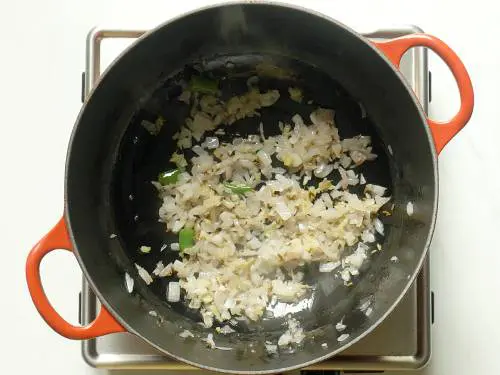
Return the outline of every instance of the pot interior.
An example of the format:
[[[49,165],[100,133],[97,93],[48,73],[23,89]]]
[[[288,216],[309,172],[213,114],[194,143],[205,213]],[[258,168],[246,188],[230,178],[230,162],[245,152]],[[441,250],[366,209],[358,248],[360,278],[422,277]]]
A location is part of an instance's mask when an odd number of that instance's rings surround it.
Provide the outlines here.
[[[433,227],[437,196],[435,156],[422,113],[400,76],[367,41],[334,21],[298,9],[268,4],[241,4],[219,6],[198,11],[163,25],[139,40],[105,74],[83,109],[74,131],[68,155],[66,189],[66,213],[81,265],[98,296],[130,332],[136,333],[164,352],[195,365],[228,372],[279,371],[325,359],[358,340],[377,325],[402,297],[422,264]],[[278,121],[288,121],[297,112],[306,120],[316,107],[333,108],[341,139],[361,134],[371,136],[377,159],[358,168],[370,183],[389,187],[394,213],[384,219],[386,230],[382,251],[374,253],[349,288],[333,273],[319,274],[316,265],[306,268],[306,281],[315,288],[307,299],[295,305],[273,307],[274,316],[255,323],[239,323],[235,334],[215,336],[216,345],[233,349],[228,351],[210,349],[199,339],[184,339],[177,335],[186,328],[201,338],[214,331],[201,327],[199,313],[180,303],[168,304],[164,294],[170,278],[158,278],[148,287],[137,277],[133,295],[126,293],[124,273],[137,275],[133,264],[137,263],[151,272],[160,259],[166,264],[175,259],[177,254],[167,250],[160,252],[162,244],[177,241],[177,237],[166,232],[164,224],[158,222],[158,210],[161,202],[151,182],[157,179],[158,172],[171,168],[170,158],[176,147],[172,138],[189,114],[189,106],[178,100],[183,83],[199,72],[220,78],[223,98],[246,92],[248,78],[258,74],[260,90],[279,89],[281,96],[277,103],[260,111],[262,116],[241,120],[227,128],[222,140],[230,140],[237,135],[259,134],[258,125],[263,122],[265,135],[279,134]],[[277,341],[289,312],[296,317],[308,333],[301,348],[268,355],[264,341]],[[152,137],[141,124],[143,120],[154,120],[161,115],[166,122],[158,135]],[[301,87],[305,100],[299,104],[288,97],[288,87]],[[348,327],[341,334],[334,327],[341,320]],[[147,256],[138,251],[142,244],[153,248]],[[414,205],[414,214],[409,216],[406,210],[408,201]],[[338,336],[349,333],[346,341],[338,342]],[[148,314],[154,309],[158,317]]]

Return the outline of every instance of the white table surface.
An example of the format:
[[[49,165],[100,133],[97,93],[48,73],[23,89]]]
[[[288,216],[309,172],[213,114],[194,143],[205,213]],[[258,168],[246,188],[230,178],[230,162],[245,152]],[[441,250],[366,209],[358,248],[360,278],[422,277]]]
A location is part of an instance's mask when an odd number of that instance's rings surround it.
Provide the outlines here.
[[[1,305],[2,338],[0,346],[0,372],[7,374],[101,374],[106,372],[89,368],[80,357],[80,343],[62,338],[48,328],[37,313],[28,295],[24,273],[25,258],[30,248],[56,221],[62,212],[64,167],[67,143],[76,116],[80,108],[80,74],[84,68],[86,34],[93,25],[148,27],[188,10],[204,5],[209,1],[178,1],[18,0],[0,2],[0,121],[2,132],[0,151],[2,240]],[[490,1],[478,0],[459,6],[457,1],[328,1],[292,1],[326,13],[358,29],[385,26],[414,24],[448,42],[462,58],[469,70],[476,91],[476,107],[471,123],[440,154],[440,204],[437,226],[431,250],[432,286],[436,296],[435,323],[432,329],[433,358],[427,368],[414,374],[441,375],[500,374],[497,350],[500,346],[500,329],[496,321],[500,316],[500,245],[491,238],[500,232],[500,181],[499,112],[500,60],[498,11]],[[76,323],[81,272],[71,254],[50,254],[42,268],[47,292],[54,304],[65,317]],[[431,113],[435,118],[445,119],[454,113],[458,105],[458,96],[450,74],[439,60],[431,58],[434,91]],[[131,375],[140,372],[122,372]]]

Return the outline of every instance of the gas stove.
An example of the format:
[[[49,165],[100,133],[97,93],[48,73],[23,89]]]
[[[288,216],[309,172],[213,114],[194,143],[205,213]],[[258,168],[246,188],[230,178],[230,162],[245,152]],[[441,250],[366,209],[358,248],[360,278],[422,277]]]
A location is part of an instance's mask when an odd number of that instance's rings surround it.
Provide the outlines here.
[[[406,296],[386,320],[365,338],[338,355],[324,362],[306,368],[303,370],[330,370],[359,371],[411,370],[424,366],[430,358],[430,330],[433,320],[433,298],[429,283],[429,263],[427,259],[418,277]],[[82,342],[82,352],[84,360],[93,367],[108,369],[138,369],[189,370],[194,368],[171,358],[153,348],[134,335],[127,333],[119,333]],[[124,49],[143,34],[145,30],[126,30],[95,28],[88,33],[86,49],[86,69],[82,76],[82,102],[88,96],[92,88],[98,83],[101,73]],[[426,112],[430,100],[430,74],[428,67],[426,50],[420,48],[414,48],[405,55],[401,62],[400,69],[419,99]],[[86,325],[93,320],[99,308],[98,302],[84,277],[80,297],[80,323]],[[389,29],[382,29],[362,34],[371,39],[387,39],[421,31],[416,26]]]

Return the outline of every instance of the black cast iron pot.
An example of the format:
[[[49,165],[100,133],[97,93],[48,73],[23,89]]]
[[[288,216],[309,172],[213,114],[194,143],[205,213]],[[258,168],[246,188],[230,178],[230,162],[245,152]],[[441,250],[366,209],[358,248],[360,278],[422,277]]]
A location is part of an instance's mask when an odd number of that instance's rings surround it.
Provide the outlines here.
[[[466,69],[453,51],[437,38],[418,34],[378,43],[371,42],[343,25],[322,15],[289,6],[261,3],[243,3],[216,6],[196,11],[163,24],[142,37],[119,57],[105,73],[80,112],[71,138],[67,159],[65,187],[65,209],[63,218],[33,249],[28,258],[26,270],[29,289],[36,307],[49,325],[60,334],[73,339],[87,339],[115,332],[129,331],[172,357],[203,368],[234,373],[273,373],[306,366],[333,356],[368,334],[391,312],[412,284],[423,262],[430,243],[437,211],[438,184],[437,155],[445,145],[469,120],[473,106],[473,90]],[[200,337],[206,337],[208,331],[199,325],[197,315],[181,305],[166,303],[164,281],[155,281],[149,288],[136,276],[134,293],[129,295],[124,284],[124,272],[137,276],[133,263],[137,260],[139,244],[148,243],[156,250],[165,240],[164,228],[157,220],[159,202],[149,182],[165,167],[174,149],[173,135],[186,116],[175,99],[180,93],[178,78],[187,77],[194,71],[210,71],[223,76],[238,70],[245,79],[263,62],[291,73],[291,79],[314,99],[315,104],[335,109],[340,135],[371,134],[379,158],[363,171],[371,180],[390,187],[394,205],[393,215],[386,222],[387,233],[382,251],[374,257],[351,288],[332,281],[332,291],[328,296],[318,288],[307,308],[296,314],[308,333],[301,349],[269,356],[265,349],[264,340],[275,340],[282,331],[283,318],[266,319],[257,324],[240,327],[236,334],[216,336],[217,345],[233,349],[228,351],[210,349],[201,339],[182,339],[178,334],[186,328]],[[76,327],[66,322],[51,306],[42,288],[39,266],[43,256],[54,249],[67,249],[74,253],[85,275],[103,306],[95,321],[87,327]],[[448,64],[458,84],[462,103],[457,115],[446,123],[437,123],[428,119],[398,70],[398,63],[404,52],[415,46],[424,46],[432,49]],[[275,112],[262,113],[267,127],[276,119],[310,110],[307,104],[278,102]],[[160,113],[168,125],[154,138],[139,125],[142,120]],[[347,339],[340,341],[335,325],[341,318],[346,326]],[[237,131],[257,133],[257,121],[243,123]],[[284,90],[291,82],[273,76],[268,82]],[[154,250],[145,264],[151,268],[164,254]],[[369,316],[358,309],[367,300],[372,310]],[[415,207],[411,217],[405,210],[409,201]],[[323,282],[318,275],[313,287]],[[157,318],[148,314],[150,310],[157,311]],[[388,260],[394,256],[399,257],[397,263]],[[390,144],[393,153],[386,152]]]

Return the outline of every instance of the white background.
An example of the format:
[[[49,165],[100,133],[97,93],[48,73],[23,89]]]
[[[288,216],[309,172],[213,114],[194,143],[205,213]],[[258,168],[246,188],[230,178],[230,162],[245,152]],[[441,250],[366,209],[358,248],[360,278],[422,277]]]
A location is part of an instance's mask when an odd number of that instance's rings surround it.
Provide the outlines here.
[[[88,368],[80,356],[80,343],[61,338],[46,326],[31,303],[24,277],[25,258],[30,248],[58,219],[62,211],[64,167],[68,138],[80,106],[80,75],[84,67],[86,33],[92,26],[147,27],[207,3],[203,1],[16,0],[4,1],[0,2],[0,118],[1,228],[2,263],[0,278],[2,288],[0,316],[2,335],[0,342],[0,372],[7,374],[95,374],[104,372]],[[493,2],[485,0],[469,2],[425,0],[415,1],[292,1],[325,13],[358,29],[407,24],[414,24],[446,41],[461,56],[471,75],[476,93],[476,107],[471,123],[440,154],[440,207],[436,232],[431,250],[432,287],[436,295],[436,322],[433,328],[433,357],[429,366],[417,374],[456,375],[479,373],[500,374],[497,350],[500,346],[500,332],[498,321],[500,314],[500,246],[494,238],[500,230],[500,184],[499,112],[500,60],[498,11]],[[47,257],[43,270],[47,291],[59,311],[71,321],[76,322],[80,272],[70,254],[57,254]],[[432,57],[433,89],[432,116],[443,119],[452,115],[458,104],[455,86],[443,64]]]

